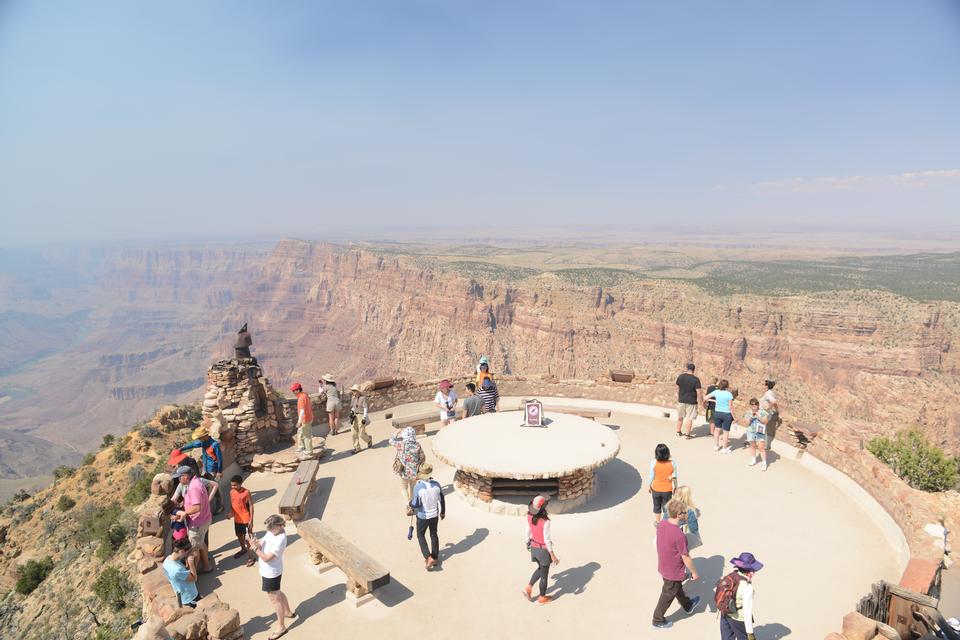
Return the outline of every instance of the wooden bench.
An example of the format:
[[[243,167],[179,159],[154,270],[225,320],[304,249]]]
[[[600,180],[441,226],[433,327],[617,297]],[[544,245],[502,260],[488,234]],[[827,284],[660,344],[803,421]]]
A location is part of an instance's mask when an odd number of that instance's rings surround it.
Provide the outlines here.
[[[311,550],[311,559],[316,564],[329,563],[338,567],[347,577],[347,590],[355,597],[354,604],[359,607],[359,599],[390,582],[390,575],[388,570],[328,525],[318,519],[313,518],[300,523],[297,528],[299,534],[307,543]]]
[[[396,417],[392,419],[392,426],[397,429],[401,429],[410,426],[415,427],[416,433],[420,435],[424,434],[426,425],[435,422],[439,422],[439,409],[430,409],[430,410],[408,415]]]
[[[281,514],[289,517],[296,522],[304,519],[306,508],[306,503],[315,486],[315,481],[319,466],[319,460],[311,459],[300,463],[281,499],[279,509]]]
[[[574,415],[586,418],[601,418],[605,419],[609,418],[611,414],[611,410],[593,409],[572,406],[554,405],[545,404],[543,407],[544,414],[551,413],[562,413]]]
[[[396,379],[391,377],[386,377],[382,378],[377,378],[372,381],[372,390],[379,390],[391,387],[396,384]]]
[[[616,382],[627,383],[631,383],[636,375],[632,371],[620,370],[610,370],[609,375],[612,381]]]

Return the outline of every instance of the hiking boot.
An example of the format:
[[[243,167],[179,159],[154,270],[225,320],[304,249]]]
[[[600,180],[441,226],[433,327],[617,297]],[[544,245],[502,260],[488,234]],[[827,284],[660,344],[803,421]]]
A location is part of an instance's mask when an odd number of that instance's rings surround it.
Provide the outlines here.
[[[765,462],[764,462],[761,467],[761,471],[766,471],[768,468],[768,464]]]
[[[750,461],[747,466],[754,466],[758,463],[758,459],[756,457],[752,457]]]
[[[691,599],[691,603],[689,609],[684,609],[685,613],[692,613],[696,608],[699,604],[701,600],[701,596],[696,596]]]
[[[544,605],[550,603],[552,600],[550,596],[538,596],[537,600],[537,604],[540,605]]]
[[[651,628],[658,629],[670,629],[673,625],[673,621],[665,621],[662,623],[653,623]]]
[[[525,597],[528,601],[531,601],[533,597],[532,594],[532,587],[529,585],[527,585],[523,587],[522,591]]]
[[[722,454],[732,454],[732,449],[729,447],[727,447],[719,451]]]

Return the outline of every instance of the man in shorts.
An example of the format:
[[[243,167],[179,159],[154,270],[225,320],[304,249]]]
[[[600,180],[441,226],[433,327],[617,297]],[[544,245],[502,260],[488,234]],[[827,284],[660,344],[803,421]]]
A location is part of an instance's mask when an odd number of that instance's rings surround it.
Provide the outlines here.
[[[254,515],[254,510],[252,498],[250,491],[242,486],[243,480],[242,475],[234,475],[231,479],[231,491],[230,495],[235,534],[240,544],[240,550],[233,556],[236,560],[246,555],[248,556],[247,566],[251,566],[256,562],[256,557],[249,545],[248,534],[252,532],[252,522]]]
[[[179,520],[187,524],[188,538],[192,547],[198,549],[200,562],[200,573],[206,573],[212,570],[211,562],[208,551],[205,545],[205,538],[212,520],[212,513],[209,502],[209,496],[206,488],[200,478],[196,476],[190,466],[180,466],[173,475],[174,479],[178,480],[180,484],[188,486],[184,497],[183,508],[175,513]]]
[[[697,416],[697,408],[703,404],[703,392],[699,378],[694,374],[695,365],[689,362],[686,366],[686,371],[678,376],[676,383],[678,390],[677,420],[676,435],[679,437],[684,435],[683,428],[685,424],[685,435],[687,439],[692,438],[692,430],[693,422]]]

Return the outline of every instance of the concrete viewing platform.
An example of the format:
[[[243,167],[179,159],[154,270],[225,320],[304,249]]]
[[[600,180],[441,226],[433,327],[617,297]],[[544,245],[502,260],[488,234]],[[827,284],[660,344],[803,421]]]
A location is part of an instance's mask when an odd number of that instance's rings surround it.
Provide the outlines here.
[[[288,623],[290,640],[388,637],[396,640],[455,637],[463,640],[528,637],[544,634],[552,638],[671,638],[682,640],[719,637],[717,613],[711,613],[714,583],[730,569],[729,558],[749,550],[766,565],[755,578],[757,638],[816,639],[830,633],[877,579],[898,580],[905,564],[902,537],[887,514],[861,489],[840,473],[797,458],[792,448],[774,441],[768,471],[747,466],[748,455],[738,447],[731,456],[715,453],[705,425],[696,426],[698,437],[688,441],[674,436],[675,421],[662,417],[664,409],[610,402],[611,416],[600,423],[576,417],[570,428],[596,430],[597,449],[612,449],[612,456],[591,451],[570,451],[570,469],[607,460],[595,469],[596,493],[590,501],[552,517],[553,538],[560,565],[551,569],[549,594],[556,599],[545,607],[525,601],[520,592],[534,568],[524,544],[525,519],[476,509],[453,486],[456,469],[442,460],[471,466],[471,452],[455,450],[452,444],[469,421],[440,429],[439,423],[430,425],[420,441],[446,496],[447,512],[439,527],[442,567],[427,573],[416,540],[408,541],[403,497],[391,468],[395,451],[385,440],[394,432],[383,411],[371,414],[374,448],[352,456],[349,430],[326,438],[327,455],[320,462],[316,491],[308,501],[306,518],[318,518],[390,571],[391,582],[358,608],[347,599],[344,574],[338,568],[312,564],[308,546],[289,522],[282,587],[299,616]],[[702,544],[691,552],[702,578],[684,588],[705,600],[693,615],[682,614],[676,604],[667,612],[674,628],[655,632],[649,625],[662,583],[657,571],[652,509],[646,475],[656,444],[667,443],[678,466],[680,484],[690,485],[700,516]],[[231,521],[220,516],[210,529],[210,545],[218,564],[215,573],[201,577],[201,591],[213,592],[240,612],[247,639],[266,640],[274,621],[273,609],[261,589],[258,569],[232,557],[238,547]],[[255,526],[260,536],[266,516],[276,512],[291,474],[253,473],[245,482],[255,501]],[[507,451],[524,450],[527,430],[492,428],[491,443]],[[429,402],[391,408],[390,414],[411,414]],[[518,420],[517,414],[505,414],[484,420]],[[567,468],[566,459],[558,457],[557,472]],[[503,398],[502,405],[513,407],[519,399]],[[540,398],[545,404],[575,400]],[[741,433],[735,429],[733,443],[737,447]]]

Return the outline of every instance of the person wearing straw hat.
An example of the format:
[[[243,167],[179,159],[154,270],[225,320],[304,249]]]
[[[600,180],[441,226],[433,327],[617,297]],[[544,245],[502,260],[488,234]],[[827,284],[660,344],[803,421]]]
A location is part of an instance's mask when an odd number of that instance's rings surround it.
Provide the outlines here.
[[[764,565],[756,559],[752,553],[744,552],[730,561],[735,570],[720,580],[717,585],[716,599],[718,612],[720,613],[721,640],[755,640],[754,630],[753,609],[755,592],[752,580],[754,576]]]
[[[415,512],[417,520],[416,533],[421,552],[423,556],[426,570],[431,570],[439,561],[438,521],[445,518],[445,501],[440,484],[432,478],[433,466],[427,462],[420,466],[417,475],[418,481],[413,490],[413,497],[409,504]],[[430,536],[430,548],[428,549],[426,541],[426,533],[429,529]]]
[[[551,598],[546,595],[549,570],[551,563],[555,565],[559,564],[559,559],[554,552],[551,536],[550,520],[546,508],[550,497],[542,494],[533,498],[528,506],[526,533],[526,543],[531,555],[531,561],[537,564],[537,568],[532,575],[528,583],[522,590],[528,601],[532,599],[532,593],[533,585],[539,581],[539,595],[537,599],[538,605],[544,605],[550,602]]]
[[[337,435],[339,426],[341,405],[339,389],[332,374],[328,373],[321,378],[320,394],[326,400],[326,410],[328,417],[328,424],[330,429],[331,435]]]
[[[259,560],[259,570],[262,580],[262,590],[267,593],[268,598],[274,606],[277,616],[277,630],[269,636],[267,640],[276,640],[287,632],[284,618],[296,618],[297,614],[292,610],[285,594],[280,590],[283,571],[283,556],[287,543],[287,537],[285,533],[285,522],[282,516],[274,514],[268,517],[265,521],[266,533],[258,540],[252,533],[248,533],[250,545]]]
[[[312,409],[312,403],[308,394],[303,390],[302,385],[298,382],[294,382],[289,389],[296,395],[297,401],[297,452],[312,455],[313,451],[312,436],[313,438],[312,427],[314,417]]]
[[[359,385],[355,384],[349,388],[351,396],[351,410],[349,415],[349,419],[351,426],[353,445],[353,454],[360,452],[360,440],[365,441],[368,449],[372,447],[373,439],[366,431],[366,425],[369,424],[367,399],[362,393]]]
[[[208,428],[204,422],[192,433],[193,441],[180,447],[181,453],[198,447],[201,451],[202,468],[201,477],[219,482],[222,476],[223,459],[220,442],[211,437]],[[214,515],[221,513],[224,507],[222,497],[219,491],[212,504]]]

